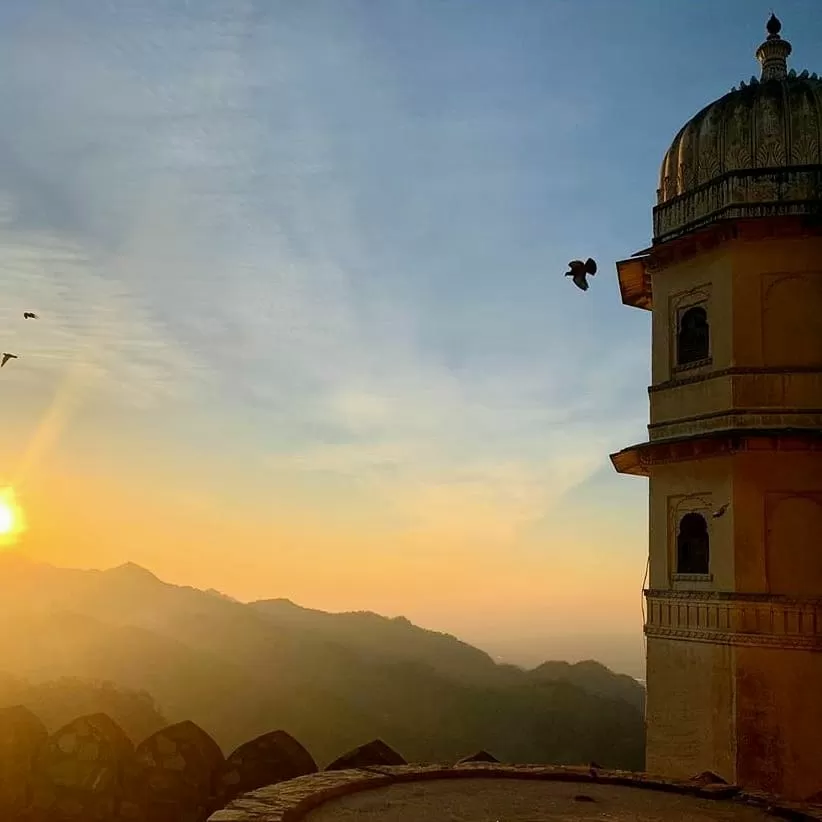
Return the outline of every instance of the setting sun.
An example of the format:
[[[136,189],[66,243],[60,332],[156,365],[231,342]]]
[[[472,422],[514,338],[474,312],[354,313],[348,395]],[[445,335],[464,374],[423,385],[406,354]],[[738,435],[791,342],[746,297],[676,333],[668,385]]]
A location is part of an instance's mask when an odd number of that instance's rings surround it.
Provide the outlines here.
[[[24,520],[22,511],[16,501],[13,489],[7,488],[0,491],[0,545],[8,545],[14,541],[24,528]]]

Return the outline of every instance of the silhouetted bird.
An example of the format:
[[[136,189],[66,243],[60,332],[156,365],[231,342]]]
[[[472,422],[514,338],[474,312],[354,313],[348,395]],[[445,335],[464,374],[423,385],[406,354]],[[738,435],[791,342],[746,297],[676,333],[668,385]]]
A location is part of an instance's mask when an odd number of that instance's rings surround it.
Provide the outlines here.
[[[37,314],[36,314],[32,312],[24,312],[23,316],[25,320],[26,319],[36,319],[38,318]]]
[[[592,761],[589,765],[589,773],[592,778],[597,778],[599,769],[601,771],[601,766],[597,763]]]
[[[17,355],[9,353],[2,353],[2,361],[0,361],[0,368],[4,366],[10,359],[14,359],[18,358]]]
[[[715,518],[719,518],[723,516],[726,512],[730,504],[731,503],[724,503],[720,508],[713,512],[712,517]]]
[[[578,260],[574,260],[569,263],[569,271],[565,273],[565,276],[571,276],[575,285],[583,291],[588,290],[589,286],[587,275],[595,275],[597,270],[597,264],[592,258],[588,258],[585,262]]]

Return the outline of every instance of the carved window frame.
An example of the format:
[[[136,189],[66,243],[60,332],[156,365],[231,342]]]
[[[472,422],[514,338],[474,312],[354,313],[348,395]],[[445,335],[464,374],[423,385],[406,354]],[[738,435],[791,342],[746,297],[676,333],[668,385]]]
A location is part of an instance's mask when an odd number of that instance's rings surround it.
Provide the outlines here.
[[[689,374],[700,369],[710,368],[713,362],[713,347],[714,337],[712,323],[712,313],[711,286],[709,282],[690,289],[671,295],[669,299],[669,363],[670,373],[673,378],[685,372]],[[702,308],[707,315],[708,329],[708,357],[682,364],[678,363],[680,322],[683,315],[692,308]]]
[[[712,570],[714,551],[712,528],[713,497],[712,492],[706,491],[683,495],[668,497],[668,523],[667,546],[669,587],[676,590],[712,590],[714,579]],[[690,513],[699,514],[705,519],[708,533],[708,574],[679,573],[677,569],[678,565],[678,540],[679,526],[683,517]]]

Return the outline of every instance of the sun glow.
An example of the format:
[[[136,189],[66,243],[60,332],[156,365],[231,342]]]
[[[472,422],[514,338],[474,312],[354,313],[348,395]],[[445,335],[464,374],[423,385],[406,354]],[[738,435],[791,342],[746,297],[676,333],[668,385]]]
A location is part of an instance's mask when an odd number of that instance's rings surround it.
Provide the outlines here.
[[[16,500],[13,488],[0,489],[0,546],[13,544],[17,539],[24,529],[24,518],[22,510]]]

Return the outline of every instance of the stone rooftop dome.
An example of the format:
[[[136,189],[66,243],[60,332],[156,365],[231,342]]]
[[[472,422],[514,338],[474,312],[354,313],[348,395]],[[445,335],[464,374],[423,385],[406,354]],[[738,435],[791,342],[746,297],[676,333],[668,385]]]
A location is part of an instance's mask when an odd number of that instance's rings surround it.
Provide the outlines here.
[[[806,71],[788,71],[787,60],[792,50],[790,43],[780,37],[781,23],[773,14],[767,24],[767,38],[755,51],[762,73],[704,108],[682,127],[662,161],[657,205],[654,209],[654,242],[660,242],[723,218],[771,216],[777,214],[820,214],[822,197],[822,79]]]

